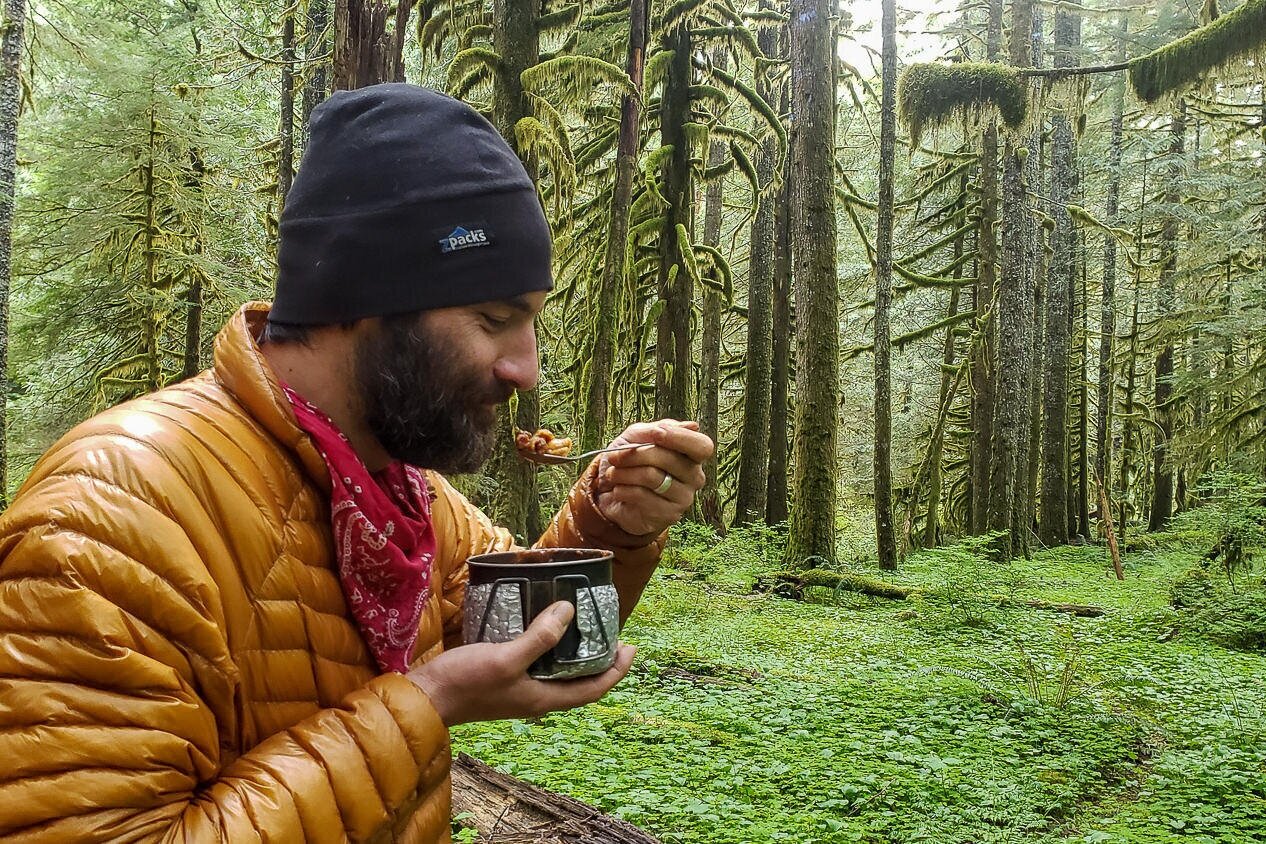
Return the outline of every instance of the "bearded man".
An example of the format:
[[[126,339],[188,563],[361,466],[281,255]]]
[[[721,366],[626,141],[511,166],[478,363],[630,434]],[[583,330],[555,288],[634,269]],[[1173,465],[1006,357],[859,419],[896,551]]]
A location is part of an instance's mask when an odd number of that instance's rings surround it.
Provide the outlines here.
[[[468,721],[538,715],[596,701],[627,673],[634,654],[623,645],[610,671],[584,680],[544,682],[528,678],[526,668],[559,641],[573,612],[567,603],[549,608],[513,643],[458,646],[468,555],[511,548],[513,539],[465,500],[442,475],[477,469],[491,453],[496,405],[537,381],[535,319],[551,286],[549,230],[532,184],[514,153],[484,119],[458,101],[410,85],[390,84],[336,94],[313,113],[310,144],[282,217],[277,290],[273,305],[247,304],[216,339],[214,367],[197,377],[109,410],[77,426],[45,454],[0,522],[0,837],[7,841],[448,841],[450,804],[448,727]],[[689,423],[631,425],[619,439],[649,446],[602,457],[587,469],[538,545],[602,547],[616,552],[615,581],[625,613],[634,605],[658,561],[665,531],[691,504],[714,444]]]

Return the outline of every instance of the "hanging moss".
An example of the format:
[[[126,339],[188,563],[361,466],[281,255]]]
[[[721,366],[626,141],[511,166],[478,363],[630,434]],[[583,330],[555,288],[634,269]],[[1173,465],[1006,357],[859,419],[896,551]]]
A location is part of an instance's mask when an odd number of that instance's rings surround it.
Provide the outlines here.
[[[1132,61],[1129,67],[1130,80],[1137,97],[1150,104],[1201,79],[1217,67],[1263,54],[1266,43],[1266,0],[1244,0],[1234,10],[1180,39]]]
[[[923,63],[910,65],[899,78],[897,93],[899,115],[910,131],[913,145],[917,147],[924,129],[944,125],[965,112],[995,108],[1005,125],[1017,130],[1026,120],[1028,105],[1028,85],[1015,69],[996,63]]]

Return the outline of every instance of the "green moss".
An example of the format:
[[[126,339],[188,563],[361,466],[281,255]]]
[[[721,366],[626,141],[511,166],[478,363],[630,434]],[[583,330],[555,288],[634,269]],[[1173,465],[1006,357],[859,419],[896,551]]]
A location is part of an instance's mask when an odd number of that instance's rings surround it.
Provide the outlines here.
[[[903,72],[898,83],[897,98],[900,117],[909,129],[913,143],[917,146],[924,129],[945,125],[957,116],[988,109],[995,110],[1007,126],[1017,130],[1024,122],[1028,112],[1028,85],[1015,69],[992,63],[959,63],[955,64],[924,63],[911,65]]]
[[[1129,68],[1130,81],[1137,96],[1145,102],[1151,103],[1200,80],[1216,67],[1262,54],[1266,41],[1266,0],[1245,0],[1236,9],[1186,36],[1132,61]]]

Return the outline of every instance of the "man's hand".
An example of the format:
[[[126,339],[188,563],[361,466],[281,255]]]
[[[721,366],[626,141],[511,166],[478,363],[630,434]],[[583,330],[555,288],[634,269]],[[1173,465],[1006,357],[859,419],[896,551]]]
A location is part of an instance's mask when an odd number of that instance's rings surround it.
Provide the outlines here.
[[[699,430],[697,423],[691,421],[662,420],[654,423],[639,423],[632,425],[613,441],[612,445],[648,443],[651,447],[604,454],[600,457],[596,500],[598,508],[606,518],[627,532],[635,535],[658,534],[679,520],[692,505],[695,495],[707,483],[702,464],[712,457],[715,447],[713,441]]]
[[[568,602],[557,602],[542,612],[519,638],[505,643],[477,643],[454,648],[410,672],[407,676],[426,693],[446,726],[477,721],[535,717],[554,711],[571,709],[599,700],[626,675],[632,664],[635,648],[622,644],[618,646],[614,665],[602,674],[574,680],[542,681],[530,678],[526,672],[534,661],[559,643],[574,613],[574,607]]]

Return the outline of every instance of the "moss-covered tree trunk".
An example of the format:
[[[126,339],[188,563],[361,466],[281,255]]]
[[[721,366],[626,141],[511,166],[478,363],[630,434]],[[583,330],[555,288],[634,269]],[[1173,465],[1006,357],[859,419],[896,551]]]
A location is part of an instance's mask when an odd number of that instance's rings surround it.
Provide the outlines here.
[[[836,558],[837,452],[839,401],[839,347],[838,284],[835,265],[836,233],[833,174],[835,81],[834,76],[835,35],[833,24],[835,6],[832,0],[790,0],[790,28],[792,143],[792,227],[796,320],[796,386],[793,482],[788,559],[792,566],[833,563]]]
[[[878,565],[881,569],[896,570],[897,554],[893,515],[891,450],[892,432],[891,405],[891,358],[890,311],[892,292],[892,246],[895,215],[894,200],[894,174],[896,135],[895,95],[896,73],[896,0],[882,0],[882,79],[878,213],[875,268],[876,290],[874,322],[874,460],[873,464]]]
[[[934,426],[927,459],[929,465],[926,516],[922,541],[923,547],[931,548],[940,544],[943,471],[944,426]],[[946,329],[943,345],[940,387],[938,393],[938,408],[947,408],[951,400],[950,392],[953,384],[956,355],[955,329],[952,325]],[[953,250],[954,264],[953,277],[961,280],[966,245],[964,233],[954,240]],[[960,288],[956,286],[951,289],[946,318],[951,319],[957,315],[961,293]],[[961,220],[965,210],[967,198],[967,178],[965,174],[960,182],[960,200],[954,217],[956,221]]]
[[[626,65],[626,70],[639,96],[627,95],[623,97],[607,232],[606,253],[599,280],[597,305],[593,330],[593,343],[588,369],[585,410],[582,422],[581,444],[586,451],[605,444],[609,432],[609,411],[612,385],[610,379],[615,357],[616,318],[625,281],[628,253],[629,218],[640,144],[641,92],[648,24],[646,0],[632,0],[630,8],[630,31]]]
[[[747,336],[745,364],[746,375],[734,522],[740,525],[764,519],[768,489],[768,474],[772,359],[772,335],[774,271],[775,209],[771,197],[762,197],[759,202],[750,230]],[[768,135],[760,148],[757,164],[758,183],[763,186],[772,183],[778,167],[777,139]],[[777,59],[777,30],[765,26],[757,37],[762,54]],[[766,73],[760,73],[757,80],[757,91],[768,103],[775,100],[775,93]]]
[[[690,119],[690,88],[692,80],[690,33],[682,26],[666,35],[664,48],[671,52],[668,74],[663,87],[660,109],[661,144],[673,150],[665,158],[661,179],[661,192],[668,203],[659,240],[658,296],[664,305],[657,323],[655,413],[658,418],[686,419],[691,416],[692,348],[690,330],[693,301],[693,282],[687,270],[684,256],[693,247],[688,238],[692,229],[692,197],[690,171],[690,152],[686,126]]]
[[[720,415],[720,368],[723,295],[711,286],[705,286],[703,292],[703,319],[701,343],[701,366],[699,390],[699,420],[702,431],[716,441],[719,435]],[[697,514],[700,521],[718,530],[723,529],[722,508],[716,476],[718,460],[716,453],[705,465],[706,484],[696,498]],[[719,245],[722,219],[723,178],[715,178],[706,186],[703,231],[703,241],[707,246],[715,248]],[[708,160],[708,167],[719,166],[727,157],[724,143],[711,142]],[[713,63],[720,64],[724,62],[724,54],[718,50],[713,53]]]
[[[1033,327],[1033,276],[1027,264],[1026,231],[1028,209],[1022,154],[1013,139],[1007,138],[1003,156],[1003,211],[1001,224],[1002,262],[997,311],[998,341],[997,383],[1014,386],[997,392],[992,426],[993,446],[987,528],[1003,533],[1000,550],[1005,557],[1025,550],[1029,518],[1017,512],[1023,497],[1023,480],[1027,475],[1027,456],[1029,395],[1026,389]],[[1009,56],[1014,67],[1029,66],[1033,0],[1013,0]]]
[[[539,391],[533,390],[519,392],[513,416],[508,405],[499,410],[497,444],[488,471],[497,481],[497,489],[492,498],[489,516],[525,541],[530,542],[543,530],[534,466],[518,458],[514,443],[514,429],[536,430],[539,420]],[[538,5],[534,3],[520,3],[513,0],[497,0],[494,15],[493,45],[502,63],[495,77],[493,124],[522,158],[515,135],[515,124],[531,113],[521,82],[521,73],[539,61]],[[531,161],[525,160],[524,164],[531,179],[535,182],[538,175]]]
[[[20,67],[25,13],[25,0],[5,0],[3,37],[0,43],[0,112],[0,509],[7,505],[8,498],[7,421],[8,399],[10,388],[8,376],[9,304],[12,269],[12,232],[15,198],[16,159],[21,91]]]
[[[1070,365],[1073,287],[1076,276],[1075,253],[1075,232],[1067,206],[1072,203],[1076,173],[1076,153],[1072,127],[1066,114],[1059,112],[1053,118],[1052,141],[1052,188],[1050,213],[1054,221],[1052,264],[1046,278],[1045,347],[1043,357],[1044,428],[1042,438],[1042,476],[1040,502],[1039,537],[1047,546],[1067,543],[1070,505],[1068,426],[1070,393],[1068,379]],[[1056,12],[1054,22],[1055,68],[1065,68],[1077,65],[1076,51],[1080,43],[1080,15],[1061,10]]]
[[[1095,473],[1102,481],[1111,501],[1112,431],[1113,405],[1115,397],[1112,363],[1116,326],[1116,309],[1115,298],[1117,259],[1117,242],[1114,234],[1108,233],[1104,235],[1103,254],[1103,275],[1100,299],[1100,339],[1098,365]],[[1118,226],[1125,92],[1125,79],[1114,83],[1109,153],[1109,169],[1104,221],[1111,226]],[[1127,48],[1128,16],[1122,14],[1118,37],[1118,61],[1125,61]]]
[[[790,154],[783,167],[783,180],[776,196],[776,226],[773,293],[769,459],[765,519],[771,525],[786,521],[789,515],[788,488],[789,475],[788,456],[789,449],[788,428],[792,337],[793,331],[791,309],[793,290],[792,276],[790,187],[792,176]],[[780,113],[785,113],[788,100],[785,85]]]
[[[1035,533],[1037,528],[1037,506],[1040,472],[1042,417],[1042,379],[1035,365],[1028,370],[1026,387],[1029,393],[1029,414],[1028,441],[1025,449],[1027,472],[1023,479],[1022,499],[1018,507],[1030,530]],[[1032,288],[1033,329],[1030,346],[1030,361],[1041,360],[1044,347],[1045,280],[1049,267],[1045,228],[1030,217],[1027,227],[1027,247],[1033,280]],[[1040,122],[1033,129],[1029,139],[1029,153],[1026,163],[1027,178],[1035,193],[1038,206],[1046,208],[1050,198],[1047,148],[1044,122]],[[1040,7],[1034,9],[1031,37],[1032,63],[1040,68],[1043,62],[1044,16]]]
[[[278,131],[278,164],[277,185],[279,214],[284,205],[293,180],[295,167],[294,160],[295,147],[294,138],[295,121],[294,117],[295,103],[296,30],[295,19],[298,10],[292,5],[285,10],[282,29],[280,93]]]
[[[1147,160],[1145,157],[1140,182],[1138,214],[1135,233],[1136,238],[1133,293],[1124,392],[1122,403],[1122,450],[1119,483],[1119,516],[1117,520],[1117,527],[1123,537],[1128,534],[1128,518],[1131,507],[1131,490],[1130,485],[1134,471],[1136,427],[1135,422],[1138,368],[1137,364],[1140,326],[1141,272],[1144,243],[1144,224],[1148,192],[1148,177]]]
[[[972,390],[971,416],[969,534],[980,534],[986,530],[990,495],[990,482],[994,439],[992,431],[995,399],[995,373],[997,325],[994,317],[997,280],[997,234],[999,189],[998,166],[999,140],[996,120],[991,120],[985,130],[980,159],[980,210],[978,234],[977,280],[973,292],[973,304],[976,314],[977,337],[973,344],[970,375]],[[989,0],[986,42],[987,61],[996,61],[1000,53],[1004,0]]]
[[[1169,445],[1174,429],[1175,410],[1173,406],[1174,338],[1166,330],[1161,350],[1155,362],[1153,408],[1157,429],[1152,458],[1154,484],[1149,519],[1149,531],[1165,530],[1173,513],[1174,499],[1174,469],[1170,462]],[[1169,175],[1166,193],[1167,215],[1162,227],[1163,256],[1158,286],[1157,309],[1162,318],[1172,312],[1175,302],[1175,278],[1178,266],[1179,226],[1176,207],[1180,199],[1177,187],[1182,176],[1186,126],[1186,103],[1180,100],[1177,111],[1172,116],[1170,126]]]

